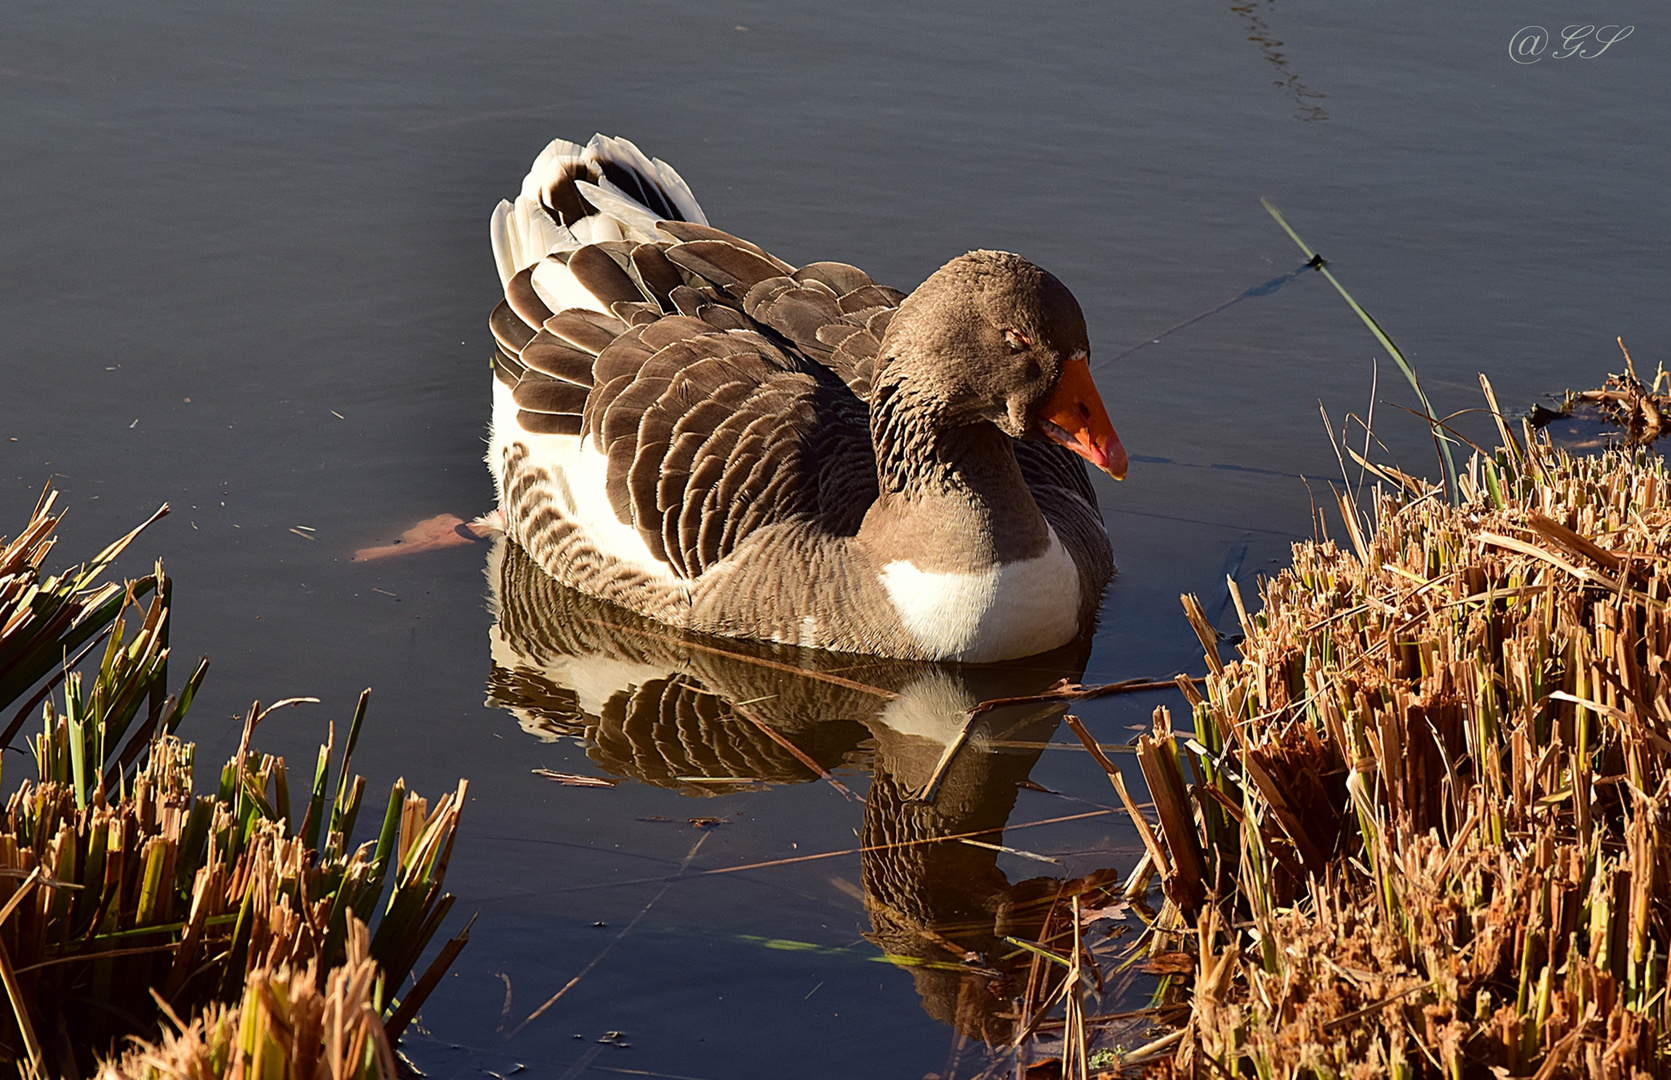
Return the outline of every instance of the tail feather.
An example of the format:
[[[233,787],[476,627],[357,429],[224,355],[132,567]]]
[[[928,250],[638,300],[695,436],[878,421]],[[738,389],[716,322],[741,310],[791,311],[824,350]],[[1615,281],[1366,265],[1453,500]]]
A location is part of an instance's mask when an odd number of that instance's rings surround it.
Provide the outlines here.
[[[579,217],[584,209],[580,207],[563,207],[550,200],[566,175],[572,175],[574,166],[583,164],[586,147],[558,138],[548,144],[535,159],[522,183],[520,195],[536,204],[544,202],[561,211],[574,210],[574,216]]]
[[[661,219],[707,224],[706,218],[685,181],[667,163],[646,157],[630,140],[597,135],[585,146],[557,138],[547,145],[534,162],[514,203],[502,202],[493,214],[491,229],[495,261],[503,284],[547,255],[606,240],[656,240],[655,223]]]
[[[625,197],[636,201],[656,215],[659,220],[683,220],[707,225],[706,218],[687,185],[673,168],[660,160],[647,158],[630,140],[597,135],[587,149],[596,149],[603,178],[593,181],[606,188],[616,188]]]
[[[490,228],[494,256],[503,287],[522,269],[540,261],[548,253],[572,247],[573,232],[556,223],[536,202],[519,197],[516,204],[501,200],[493,215]]]
[[[610,182],[607,176],[602,176],[596,184],[580,181],[574,184],[584,199],[604,215],[611,217],[648,238],[655,236],[655,222],[667,219],[667,215],[656,213],[646,208],[646,204],[636,199]]]

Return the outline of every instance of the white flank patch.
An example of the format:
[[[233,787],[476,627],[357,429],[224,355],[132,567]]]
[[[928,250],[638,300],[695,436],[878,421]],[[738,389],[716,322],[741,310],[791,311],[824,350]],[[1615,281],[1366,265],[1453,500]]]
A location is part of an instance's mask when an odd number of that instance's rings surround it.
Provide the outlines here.
[[[655,580],[672,582],[677,579],[670,566],[653,555],[636,529],[618,520],[606,492],[607,459],[583,436],[532,434],[524,431],[516,421],[517,408],[510,390],[497,380],[493,381],[494,415],[488,462],[500,487],[500,498],[503,503],[503,456],[505,447],[516,441],[527,445],[533,462],[561,476],[567,488],[567,499],[559,485],[553,485],[546,493],[562,516],[577,525],[595,549],[605,556],[642,571]]]
[[[936,659],[986,662],[1027,656],[1062,645],[1075,636],[1080,599],[1079,571],[1052,528],[1047,551],[1033,559],[970,573],[922,571],[906,559],[888,563],[878,576],[907,632]]]

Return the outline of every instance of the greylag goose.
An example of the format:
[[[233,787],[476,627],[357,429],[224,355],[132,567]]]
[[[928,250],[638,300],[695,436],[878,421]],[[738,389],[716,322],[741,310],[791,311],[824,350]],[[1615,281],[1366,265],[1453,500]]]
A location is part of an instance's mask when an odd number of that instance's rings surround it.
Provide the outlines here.
[[[1014,254],[977,250],[951,260],[907,297],[843,263],[817,262],[796,268],[751,243],[710,227],[689,188],[673,169],[624,140],[597,136],[586,147],[556,139],[536,159],[515,202],[501,202],[492,218],[492,244],[505,295],[489,320],[497,344],[490,456],[505,531],[563,584],[675,627],[808,647],[924,660],[993,661],[1048,651],[1088,631],[1114,567],[1085,461],[1121,479],[1127,460],[1089,373],[1086,323],[1074,296],[1052,275]]]

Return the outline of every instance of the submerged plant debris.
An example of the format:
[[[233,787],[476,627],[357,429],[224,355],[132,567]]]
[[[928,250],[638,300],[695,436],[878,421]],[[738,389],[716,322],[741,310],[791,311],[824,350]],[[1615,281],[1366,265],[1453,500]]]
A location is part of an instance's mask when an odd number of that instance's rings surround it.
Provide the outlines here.
[[[1619,444],[1629,447],[1649,447],[1671,428],[1671,375],[1661,365],[1652,384],[1644,384],[1636,374],[1632,360],[1621,339],[1619,343],[1626,362],[1626,372],[1609,375],[1601,389],[1566,392],[1556,410],[1534,405],[1530,418],[1533,427],[1549,430],[1561,444],[1573,449],[1599,448]],[[1574,421],[1576,425],[1563,425],[1563,421]]]
[[[1194,738],[1176,737],[1164,708],[1137,751],[1155,799],[1154,855],[1167,900],[1141,943],[1166,974],[1159,1001],[1180,1005],[1176,1049],[1158,1071],[1194,1076],[1630,1077],[1671,1075],[1666,959],[1671,937],[1671,613],[1671,518],[1664,461],[1636,450],[1580,458],[1552,448],[1526,425],[1517,440],[1497,413],[1500,447],[1465,470],[1460,507],[1447,507],[1436,488],[1383,493],[1367,515],[1343,498],[1344,537],[1296,544],[1291,567],[1261,585],[1257,615],[1233,593],[1245,635],[1228,662],[1193,597],[1185,604],[1205,648],[1209,679],[1193,702]]]

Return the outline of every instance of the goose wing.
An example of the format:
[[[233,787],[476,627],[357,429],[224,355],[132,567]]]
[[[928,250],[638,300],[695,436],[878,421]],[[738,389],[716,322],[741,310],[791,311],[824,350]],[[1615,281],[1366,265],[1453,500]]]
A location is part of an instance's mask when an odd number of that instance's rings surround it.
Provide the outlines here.
[[[758,528],[795,519],[815,519],[830,532],[851,533],[875,496],[876,476],[864,408],[851,393],[752,329],[719,329],[699,318],[673,314],[628,330],[597,357],[597,383],[586,403],[581,434],[607,457],[607,492],[618,519],[637,528],[653,554],[669,563],[682,577],[694,578],[732,553]]]
[[[495,373],[513,391],[519,426],[530,433],[579,435],[607,460],[606,493],[617,519],[637,530],[654,556],[692,580],[732,553],[758,528],[795,519],[813,519],[828,532],[851,534],[876,496],[876,475],[865,402],[880,327],[881,299],[896,303],[900,294],[874,285],[856,269],[825,263],[797,270],[749,243],[703,225],[661,221],[659,239],[640,243],[610,241],[550,254],[506,280],[506,298],[489,321],[498,345]],[[566,298],[589,305],[552,310]]]

